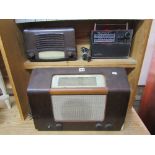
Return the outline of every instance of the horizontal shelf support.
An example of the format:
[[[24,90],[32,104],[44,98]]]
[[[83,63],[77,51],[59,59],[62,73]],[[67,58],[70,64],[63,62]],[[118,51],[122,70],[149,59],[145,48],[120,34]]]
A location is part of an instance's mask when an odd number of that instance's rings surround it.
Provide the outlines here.
[[[81,59],[82,60],[71,61],[67,61],[51,62],[32,62],[28,60],[24,63],[25,70],[26,69],[30,69],[41,68],[58,67],[74,67],[72,66],[77,67],[118,67],[131,68],[135,68],[136,66],[136,60],[132,58],[127,58],[129,59],[93,59],[92,61],[88,62]]]

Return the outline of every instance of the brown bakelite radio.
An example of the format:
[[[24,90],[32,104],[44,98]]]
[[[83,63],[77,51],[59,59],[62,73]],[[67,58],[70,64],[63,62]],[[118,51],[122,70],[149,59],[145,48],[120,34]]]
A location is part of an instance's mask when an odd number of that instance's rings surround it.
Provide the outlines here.
[[[36,29],[25,29],[23,33],[24,35],[25,53],[26,51],[27,58],[31,60],[32,61],[53,61],[76,60],[77,58],[77,54],[75,40],[75,32],[74,28],[44,28],[40,29],[34,28]]]
[[[31,76],[28,88],[27,90],[29,102],[31,109],[34,122],[35,128],[39,130],[93,130],[120,130],[123,126],[127,110],[130,93],[130,89],[125,69],[121,68],[91,68],[58,68],[36,69],[33,70]]]

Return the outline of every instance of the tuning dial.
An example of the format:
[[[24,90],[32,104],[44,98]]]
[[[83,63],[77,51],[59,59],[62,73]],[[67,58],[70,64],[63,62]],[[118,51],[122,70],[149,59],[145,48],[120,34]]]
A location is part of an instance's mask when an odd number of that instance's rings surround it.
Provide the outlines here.
[[[96,123],[96,129],[98,130],[102,130],[103,129],[103,125],[100,123]]]
[[[61,123],[57,123],[55,126],[57,130],[62,130],[62,126],[63,127]]]
[[[124,35],[126,39],[129,39],[130,37],[130,33],[128,32],[127,31]]]

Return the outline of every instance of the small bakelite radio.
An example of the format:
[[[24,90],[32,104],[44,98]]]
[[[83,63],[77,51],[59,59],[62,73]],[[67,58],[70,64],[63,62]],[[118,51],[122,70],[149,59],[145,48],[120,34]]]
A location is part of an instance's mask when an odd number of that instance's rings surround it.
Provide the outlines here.
[[[55,61],[72,60],[76,60],[77,58],[77,54],[75,40],[75,32],[74,28],[46,28],[42,29],[25,29],[23,33],[24,33],[24,40],[26,52],[27,57],[32,61]]]
[[[94,29],[91,33],[91,56],[93,59],[110,58],[128,58],[130,51],[132,39],[133,31],[132,29],[128,29],[128,24],[121,24],[114,25],[116,24],[109,25],[95,24]]]
[[[33,70],[31,76],[27,90],[28,97],[31,110],[34,122],[35,128],[39,130],[78,130],[84,131],[89,130],[121,130],[122,126],[123,126],[127,110],[130,93],[130,89],[125,69],[121,68],[91,68],[58,68],[36,69]]]

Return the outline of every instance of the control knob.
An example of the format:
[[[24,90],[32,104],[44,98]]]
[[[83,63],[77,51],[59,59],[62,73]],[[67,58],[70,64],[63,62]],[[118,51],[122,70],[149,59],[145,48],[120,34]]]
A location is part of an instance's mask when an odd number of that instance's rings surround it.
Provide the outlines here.
[[[113,125],[111,123],[107,123],[105,126],[105,129],[108,130],[112,129]]]
[[[100,123],[96,123],[96,129],[98,130],[102,130],[103,129],[103,125]]]
[[[57,130],[62,130],[63,125],[60,123],[56,123],[55,127],[56,127]]]
[[[126,38],[124,39],[129,39],[130,37],[130,33],[129,32],[125,32],[124,37]]]

